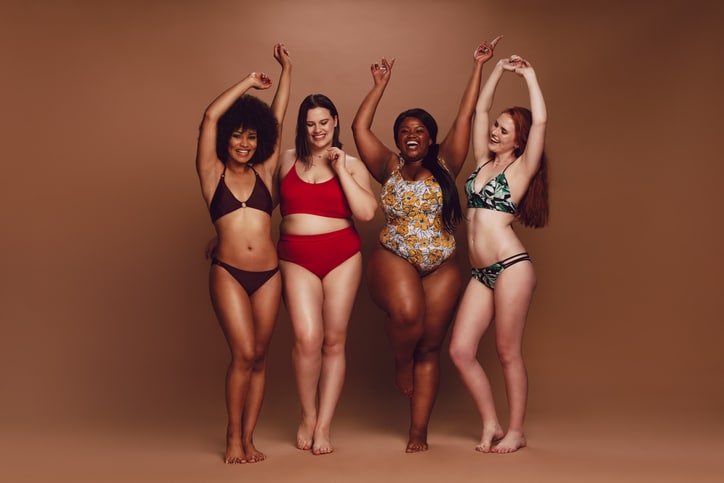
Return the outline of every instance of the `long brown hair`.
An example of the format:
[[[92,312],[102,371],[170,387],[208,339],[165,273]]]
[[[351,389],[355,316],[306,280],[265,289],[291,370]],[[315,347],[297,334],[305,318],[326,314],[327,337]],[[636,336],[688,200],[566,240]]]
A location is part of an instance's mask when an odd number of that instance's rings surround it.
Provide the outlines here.
[[[539,168],[531,180],[525,193],[518,204],[516,217],[523,225],[533,228],[541,228],[547,224],[549,216],[548,175],[548,166],[547,157],[544,150],[541,156]],[[517,159],[525,150],[532,121],[532,115],[529,109],[522,107],[512,107],[502,111],[511,116],[515,126],[517,148],[514,153]]]

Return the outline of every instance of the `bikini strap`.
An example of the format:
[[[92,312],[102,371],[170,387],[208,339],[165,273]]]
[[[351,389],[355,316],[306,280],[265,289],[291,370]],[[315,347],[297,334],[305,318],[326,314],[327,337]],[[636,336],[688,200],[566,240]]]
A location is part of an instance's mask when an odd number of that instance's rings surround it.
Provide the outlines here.
[[[519,159],[520,158],[516,158],[516,159],[507,165],[502,172],[503,173],[505,173],[507,169]]]

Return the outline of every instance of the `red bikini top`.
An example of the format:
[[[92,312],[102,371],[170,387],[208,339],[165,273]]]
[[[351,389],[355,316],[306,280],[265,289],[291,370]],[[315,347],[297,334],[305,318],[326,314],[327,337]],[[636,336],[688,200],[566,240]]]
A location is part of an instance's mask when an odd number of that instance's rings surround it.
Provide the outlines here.
[[[282,216],[293,214],[309,214],[333,218],[350,218],[352,214],[338,178],[335,176],[328,180],[320,183],[308,183],[301,179],[297,172],[296,161],[280,184],[280,210]]]

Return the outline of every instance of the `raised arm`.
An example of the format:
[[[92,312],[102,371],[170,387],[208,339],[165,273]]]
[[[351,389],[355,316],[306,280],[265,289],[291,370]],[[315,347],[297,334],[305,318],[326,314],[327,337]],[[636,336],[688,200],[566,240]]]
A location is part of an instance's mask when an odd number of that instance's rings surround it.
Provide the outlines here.
[[[216,153],[216,141],[218,120],[236,100],[252,88],[261,89],[268,89],[273,82],[263,73],[253,72],[223,92],[206,108],[200,128],[196,157],[196,167],[202,187],[202,194],[209,203],[215,186],[217,176],[222,164]]]
[[[371,71],[374,83],[373,87],[363,100],[352,122],[352,130],[357,149],[363,162],[372,176],[380,183],[384,182],[388,173],[390,162],[396,162],[397,159],[395,153],[382,143],[372,131],[371,128],[375,113],[384,92],[389,81],[395,60],[388,61],[386,58],[382,58],[381,63],[371,65]]]
[[[474,156],[477,166],[487,161],[489,157],[488,147],[490,118],[490,111],[497,86],[504,72],[504,65],[509,62],[508,58],[498,61],[483,86],[477,101],[473,123],[472,141]]]
[[[470,144],[471,126],[482,78],[482,66],[492,57],[494,49],[501,37],[499,36],[489,42],[484,40],[473,53],[474,61],[473,70],[465,89],[456,117],[448,133],[440,144],[440,155],[445,161],[455,177],[459,173],[466,158]]]
[[[288,50],[285,45],[281,43],[277,43],[274,47],[274,57],[281,66],[281,71],[276,91],[272,103],[271,108],[279,126],[279,130],[274,152],[268,161],[264,163],[264,167],[272,177],[276,173],[279,162],[279,156],[282,137],[283,124],[289,102],[291,86],[291,77],[292,65]]]
[[[520,161],[524,166],[531,177],[538,169],[543,152],[547,119],[547,112],[542,92],[540,87],[534,70],[530,63],[524,59],[519,59],[514,69],[515,73],[523,77],[526,81],[529,93],[532,121],[525,150],[521,155]]]

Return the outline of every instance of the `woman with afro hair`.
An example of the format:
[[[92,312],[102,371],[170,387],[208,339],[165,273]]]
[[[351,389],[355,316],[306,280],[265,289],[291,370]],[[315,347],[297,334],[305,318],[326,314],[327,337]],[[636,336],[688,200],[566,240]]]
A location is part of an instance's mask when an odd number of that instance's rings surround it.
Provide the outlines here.
[[[228,418],[225,461],[230,464],[262,461],[267,457],[254,446],[253,432],[259,416],[264,392],[266,355],[278,313],[281,294],[281,280],[276,249],[271,233],[272,192],[273,178],[278,165],[280,130],[288,102],[291,79],[291,62],[284,44],[275,44],[274,56],[281,66],[281,75],[271,108],[259,99],[245,93],[251,89],[268,89],[273,81],[263,73],[253,72],[218,96],[205,110],[198,141],[196,163],[203,198],[208,206],[217,237],[210,270],[209,283],[212,304],[230,349],[231,359],[226,376],[226,402]]]

